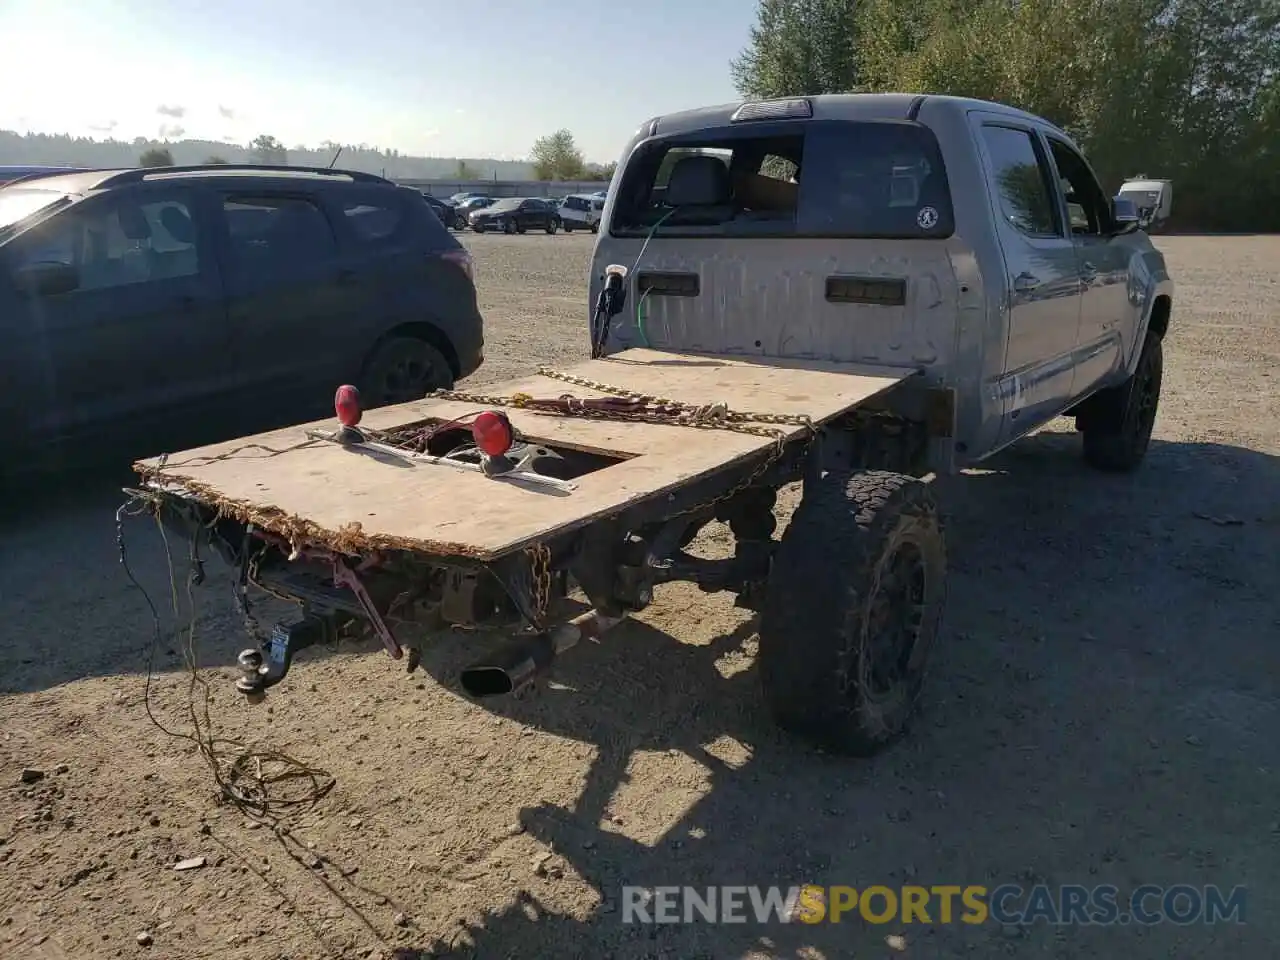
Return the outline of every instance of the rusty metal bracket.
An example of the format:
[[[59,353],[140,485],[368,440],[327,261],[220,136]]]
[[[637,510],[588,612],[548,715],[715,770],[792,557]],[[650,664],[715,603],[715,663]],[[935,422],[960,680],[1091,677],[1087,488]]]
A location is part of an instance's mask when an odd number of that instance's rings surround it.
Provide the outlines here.
[[[392,659],[402,659],[403,650],[371,598],[356,572],[348,564],[344,558],[335,557],[333,564],[334,585],[345,587],[354,594],[362,609]]]

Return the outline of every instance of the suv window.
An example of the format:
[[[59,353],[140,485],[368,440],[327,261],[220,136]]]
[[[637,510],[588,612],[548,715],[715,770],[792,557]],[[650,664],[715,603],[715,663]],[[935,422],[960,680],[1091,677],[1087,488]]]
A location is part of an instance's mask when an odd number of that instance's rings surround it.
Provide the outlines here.
[[[797,134],[789,123],[784,135],[736,136],[729,132],[655,145],[629,163],[619,189],[612,231],[646,233],[661,221],[663,235],[788,235],[861,238],[944,238],[953,232],[953,213],[947,178],[936,139],[928,127],[908,122],[867,121],[863,122],[813,122]],[[695,177],[679,185],[678,207],[670,205],[672,177],[685,163],[700,168]],[[716,173],[715,163],[723,165],[723,173]]]
[[[1030,236],[1047,237],[1061,235],[1055,211],[1050,177],[1030,132],[1022,129],[993,125],[983,125],[982,136],[992,164],[993,185],[999,199],[1002,216],[1019,231]]]
[[[330,259],[336,254],[337,245],[329,220],[317,204],[304,197],[261,194],[237,194],[224,197],[223,208],[228,230],[233,269],[243,274],[270,276],[280,273],[296,273],[313,263]]]
[[[376,245],[398,240],[406,219],[403,205],[397,202],[399,197],[380,197],[376,199],[364,198],[357,201],[347,201],[343,203],[343,213],[356,238],[362,243]]]
[[[1061,180],[1061,189],[1066,201],[1071,229],[1074,235],[1103,235],[1110,229],[1111,217],[1110,204],[1088,165],[1079,154],[1057,138],[1049,136],[1047,140]]]
[[[570,209],[580,211],[586,211],[590,209],[590,202],[585,198],[574,196],[570,196],[565,199],[563,205]]]
[[[78,268],[80,291],[92,291],[197,275],[200,271],[200,256],[195,225],[188,204],[176,198],[147,197],[140,202],[136,196],[117,194],[96,198],[40,225],[23,236],[16,251],[19,265],[41,262],[61,262]]]

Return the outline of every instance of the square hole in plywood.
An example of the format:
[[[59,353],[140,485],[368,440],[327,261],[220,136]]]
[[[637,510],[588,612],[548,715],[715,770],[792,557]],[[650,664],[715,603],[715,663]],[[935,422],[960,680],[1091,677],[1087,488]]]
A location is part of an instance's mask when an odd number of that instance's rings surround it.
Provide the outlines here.
[[[385,441],[395,446],[440,457],[454,457],[466,460],[473,456],[475,447],[470,425],[467,420],[452,421],[441,418],[425,418],[383,433]],[[517,432],[517,443],[526,443],[538,449],[534,466],[538,473],[559,479],[572,480],[633,458],[637,454],[615,451],[607,451],[572,445],[560,441],[553,443]]]

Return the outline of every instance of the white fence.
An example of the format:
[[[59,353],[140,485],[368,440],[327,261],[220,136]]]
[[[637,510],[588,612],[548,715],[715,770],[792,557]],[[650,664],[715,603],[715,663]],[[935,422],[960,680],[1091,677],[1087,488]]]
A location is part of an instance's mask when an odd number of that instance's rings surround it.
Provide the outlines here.
[[[494,197],[562,197],[572,194],[587,194],[608,190],[608,181],[527,181],[481,180],[464,181],[452,180],[417,180],[403,179],[396,182],[411,186],[443,199],[457,193],[468,192]]]

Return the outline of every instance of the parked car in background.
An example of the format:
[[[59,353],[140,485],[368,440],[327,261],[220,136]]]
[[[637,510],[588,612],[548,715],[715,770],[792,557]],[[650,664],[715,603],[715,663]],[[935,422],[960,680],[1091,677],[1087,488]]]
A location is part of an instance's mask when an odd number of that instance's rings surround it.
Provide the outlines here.
[[[572,195],[565,198],[560,205],[559,212],[565,232],[571,232],[576,229],[589,230],[593,233],[597,232],[604,205],[603,196],[587,195]]]
[[[470,192],[460,192],[452,195],[444,201],[449,205],[456,206],[460,204],[464,201],[472,197],[481,195]]]
[[[356,384],[367,408],[417,398],[473,373],[483,361],[483,321],[477,305],[471,256],[432,214],[420,192],[369,174],[323,169],[268,170],[227,166],[77,172],[0,188],[0,371],[0,417],[6,425],[7,462],[62,463],[68,453],[127,449],[144,455],[190,446],[197,438],[238,437],[251,421],[264,428],[331,416],[336,385]]]
[[[494,202],[495,198],[477,195],[473,195],[456,204],[455,209],[460,221],[461,227],[465,227],[468,222],[469,215],[476,210],[486,207]]]
[[[463,225],[459,220],[456,209],[443,201],[436,198],[425,191],[422,191],[424,198],[433,212],[444,226],[450,229],[459,229]]]
[[[542,198],[503,198],[469,215],[469,224],[476,233],[488,230],[496,230],[507,233],[525,233],[529,229],[541,229],[550,235],[555,233],[561,228],[561,219],[555,207],[548,201]]]

